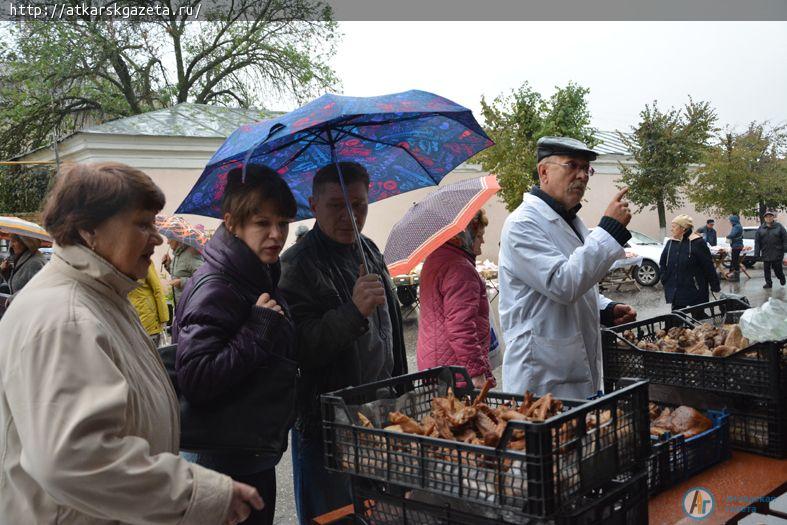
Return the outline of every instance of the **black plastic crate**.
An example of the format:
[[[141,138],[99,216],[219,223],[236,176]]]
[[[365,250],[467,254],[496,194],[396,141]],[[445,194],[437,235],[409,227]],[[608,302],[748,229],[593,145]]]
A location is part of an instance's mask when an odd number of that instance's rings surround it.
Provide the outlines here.
[[[455,498],[439,497],[414,491],[406,491],[370,483],[366,480],[353,479],[353,496],[356,522],[365,525],[484,525],[517,524],[533,525],[546,523],[558,525],[598,525],[602,524],[623,525],[647,523],[648,519],[646,474],[642,473],[635,476],[615,480],[577,500],[574,506],[547,522],[541,518],[514,518],[504,512],[494,510],[481,512],[475,507]]]
[[[751,398],[747,396],[730,396],[724,406],[729,411],[730,445],[734,449],[780,458],[787,458],[787,404],[783,401],[774,401]]]
[[[729,438],[730,448],[767,456],[782,458],[787,457],[787,403],[783,400],[770,400],[739,394],[728,394],[654,384],[649,384],[650,399],[664,404],[677,405],[683,404],[694,407],[699,410],[725,410],[728,414]],[[630,384],[627,379],[615,380],[605,378],[605,391],[612,391],[620,384]]]
[[[784,348],[785,342],[769,342],[755,343],[727,357],[706,356],[654,351],[640,349],[621,335],[627,330],[633,331],[637,339],[654,342],[658,331],[678,327],[694,327],[698,322],[677,314],[668,314],[602,330],[604,373],[605,379],[616,380],[626,376],[647,379],[652,383],[716,392],[739,394],[774,400],[787,398],[787,359]]]
[[[497,448],[409,434],[366,428],[358,423],[357,413],[365,403],[385,399],[398,403],[396,409],[417,420],[431,411],[431,398],[445,395],[449,386],[460,397],[477,395],[478,391],[468,387],[456,388],[457,376],[467,385],[472,385],[466,370],[458,367],[442,367],[343,390],[322,396],[326,465],[330,469],[410,488],[422,489],[431,493],[457,497],[483,505],[494,506],[529,516],[551,516],[577,498],[599,487],[623,473],[643,469],[649,452],[649,437],[646,382],[641,382],[593,401],[563,400],[564,412],[543,423],[510,421]],[[515,400],[522,401],[519,395],[490,392],[485,402],[493,407]],[[505,448],[515,431],[523,432],[526,452]],[[587,418],[594,415],[598,422],[604,414],[612,417],[598,428],[588,431]]]
[[[676,310],[673,312],[692,320],[703,322],[708,322],[716,326],[720,326],[726,323],[736,323],[741,312],[751,307],[746,297],[736,298],[727,297],[722,299],[712,301]]]
[[[685,447],[683,435],[677,436],[664,436],[660,438],[651,437],[651,454],[648,460],[648,493],[652,496],[682,481],[685,476]]]

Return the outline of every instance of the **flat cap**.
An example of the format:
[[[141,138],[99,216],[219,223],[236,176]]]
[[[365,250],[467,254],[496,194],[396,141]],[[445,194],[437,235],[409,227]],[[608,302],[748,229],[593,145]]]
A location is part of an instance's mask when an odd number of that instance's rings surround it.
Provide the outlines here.
[[[592,161],[596,159],[598,154],[581,141],[568,137],[544,136],[537,141],[537,162],[540,162],[543,158],[554,155],[559,155],[582,158]]]
[[[767,215],[771,215],[775,217],[776,217],[777,214],[775,210],[771,209],[767,209],[769,210],[766,210],[763,216]]]

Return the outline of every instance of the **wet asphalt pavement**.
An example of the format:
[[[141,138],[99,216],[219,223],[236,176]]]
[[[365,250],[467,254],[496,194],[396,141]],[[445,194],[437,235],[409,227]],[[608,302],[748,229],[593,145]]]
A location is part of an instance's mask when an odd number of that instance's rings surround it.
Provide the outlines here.
[[[663,289],[660,284],[650,288],[629,286],[620,290],[608,289],[601,293],[611,299],[629,304],[637,310],[639,320],[670,312],[670,307],[664,301]],[[777,280],[774,280],[774,288],[767,290],[762,288],[764,283],[762,265],[758,263],[755,268],[748,270],[751,279],[742,274],[740,283],[730,283],[722,280],[722,293],[746,295],[753,307],[760,306],[770,297],[787,300],[787,286],[780,286]],[[292,478],[292,467],[289,449],[277,467],[277,495],[275,525],[293,525],[297,523],[294,501]],[[417,310],[405,318],[404,326],[409,368],[412,372],[417,370],[415,353],[417,340],[418,325]],[[502,384],[501,374],[502,368],[498,367],[495,371],[498,384]],[[497,316],[497,299],[492,302],[492,314]]]

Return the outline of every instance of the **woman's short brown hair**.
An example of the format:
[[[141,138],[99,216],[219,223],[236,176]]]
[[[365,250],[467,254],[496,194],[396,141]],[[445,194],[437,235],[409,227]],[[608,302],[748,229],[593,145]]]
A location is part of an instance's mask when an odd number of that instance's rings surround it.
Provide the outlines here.
[[[84,243],[79,231],[84,230],[90,231],[117,214],[133,209],[141,209],[159,212],[165,205],[165,195],[147,174],[137,169],[120,163],[102,163],[94,164],[80,163],[65,166],[56,177],[56,181],[46,200],[43,213],[43,222],[46,229],[57,243],[64,246]]]
[[[294,218],[297,213],[297,204],[293,195],[286,182],[271,168],[261,165],[248,165],[246,169],[245,180],[243,180],[242,168],[235,168],[229,171],[227,177],[227,184],[222,198],[221,207],[222,215],[230,213],[233,224],[226,227],[244,226],[255,214],[260,212],[263,203],[270,203],[274,205],[279,215],[289,218]]]

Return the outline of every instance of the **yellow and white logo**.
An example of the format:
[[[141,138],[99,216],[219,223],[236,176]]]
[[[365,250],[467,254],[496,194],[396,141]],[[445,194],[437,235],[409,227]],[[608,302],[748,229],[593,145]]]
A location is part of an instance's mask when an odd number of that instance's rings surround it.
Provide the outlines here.
[[[683,499],[683,510],[688,516],[696,520],[702,520],[708,517],[713,512],[714,506],[714,499],[711,493],[707,489],[700,487],[696,487],[687,491]]]

